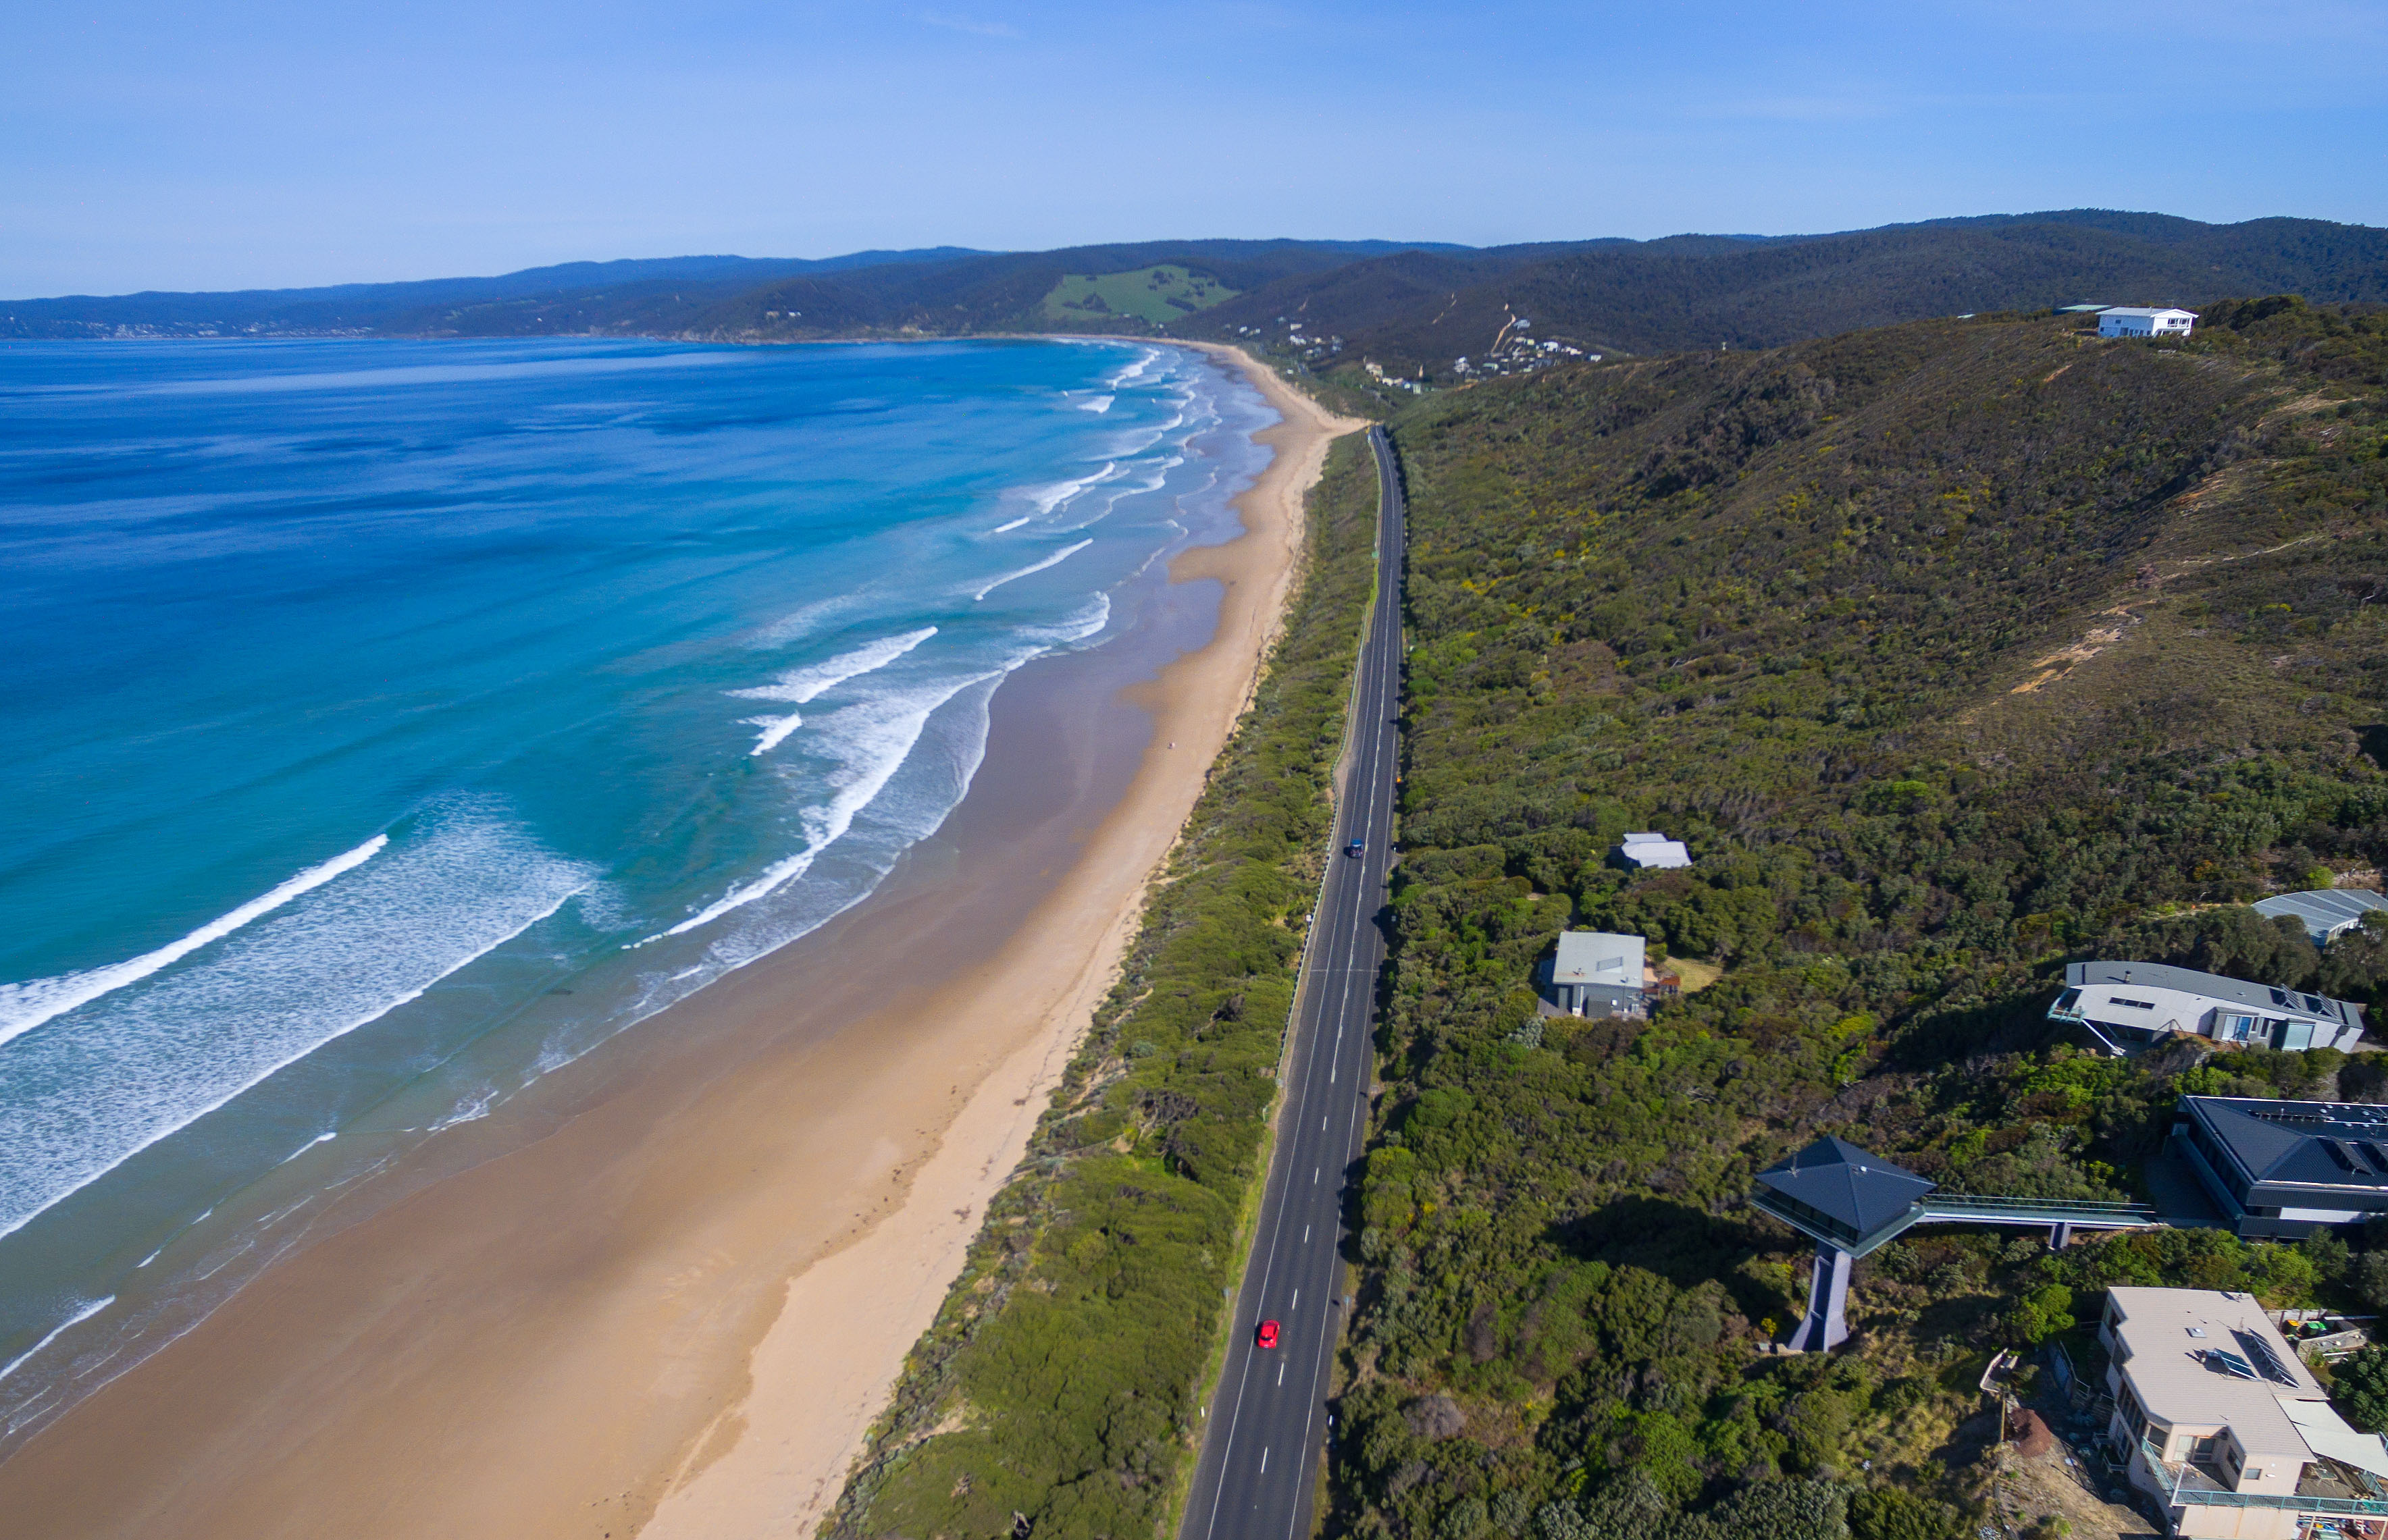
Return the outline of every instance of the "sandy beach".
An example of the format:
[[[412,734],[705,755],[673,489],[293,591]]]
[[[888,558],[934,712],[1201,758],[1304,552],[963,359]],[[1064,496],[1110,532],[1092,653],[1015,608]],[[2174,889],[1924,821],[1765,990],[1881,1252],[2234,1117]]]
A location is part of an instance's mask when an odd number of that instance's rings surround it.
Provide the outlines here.
[[[458,1130],[436,1148],[443,1176],[395,1205],[373,1205],[253,1283],[189,1333],[76,1408],[0,1466],[0,1531],[48,1536],[745,1536],[808,1534],[834,1497],[910,1346],[932,1319],[986,1201],[1011,1168],[1132,934],[1143,885],[1175,838],[1249,692],[1296,571],[1302,500],[1334,436],[1361,424],[1333,417],[1240,356],[1232,356],[1286,419],[1262,435],[1275,459],[1239,503],[1244,536],[1180,554],[1141,643],[1028,666],[998,693],[984,767],[949,822],[869,903],[541,1083],[510,1118]],[[1183,651],[1152,680],[1148,663]]]

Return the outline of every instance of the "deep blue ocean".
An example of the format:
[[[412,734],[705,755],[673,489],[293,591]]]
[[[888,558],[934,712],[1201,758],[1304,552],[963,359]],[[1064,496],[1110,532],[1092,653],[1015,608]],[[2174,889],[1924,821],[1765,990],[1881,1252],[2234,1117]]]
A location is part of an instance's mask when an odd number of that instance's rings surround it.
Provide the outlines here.
[[[191,1307],[187,1282],[254,1269],[287,1206],[206,1224],[306,1152],[311,1174],[272,1203],[298,1206],[448,1125],[481,1117],[537,1078],[857,903],[955,807],[981,761],[991,699],[1010,672],[1047,653],[1103,645],[1123,584],[1188,538],[1223,538],[1226,499],[1265,457],[1248,438],[1274,414],[1197,355],[1125,344],[1035,342],[765,349],[548,341],[1,344],[0,352],[0,1445],[129,1362]]]

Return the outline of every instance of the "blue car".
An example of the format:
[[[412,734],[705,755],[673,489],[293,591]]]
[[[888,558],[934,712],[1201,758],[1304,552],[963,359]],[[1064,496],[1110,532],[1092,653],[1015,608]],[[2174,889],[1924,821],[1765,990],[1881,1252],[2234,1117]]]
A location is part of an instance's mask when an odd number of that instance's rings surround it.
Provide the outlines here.
[[[1355,839],[1349,842],[1347,848],[1347,854],[1353,858],[1361,857],[1365,852],[1365,839]]]

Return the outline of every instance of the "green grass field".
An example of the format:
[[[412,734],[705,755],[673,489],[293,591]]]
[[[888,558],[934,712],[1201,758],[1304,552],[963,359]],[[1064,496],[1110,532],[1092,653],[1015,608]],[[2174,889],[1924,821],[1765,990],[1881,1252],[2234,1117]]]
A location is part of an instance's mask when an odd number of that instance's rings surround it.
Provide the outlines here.
[[[1224,302],[1238,294],[1210,276],[1175,266],[1162,265],[1108,275],[1066,275],[1042,301],[1043,313],[1051,320],[1085,322],[1107,316],[1131,317],[1156,324],[1166,323]]]

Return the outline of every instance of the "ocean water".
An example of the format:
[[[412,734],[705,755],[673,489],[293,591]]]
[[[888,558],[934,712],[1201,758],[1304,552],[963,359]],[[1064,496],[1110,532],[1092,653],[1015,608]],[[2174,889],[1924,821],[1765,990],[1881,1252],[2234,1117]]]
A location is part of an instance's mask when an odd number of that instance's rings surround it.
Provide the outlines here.
[[[991,699],[1018,667],[1119,635],[1157,558],[1235,532],[1226,502],[1266,458],[1249,437],[1274,414],[1197,354],[1130,344],[1036,342],[766,349],[545,340],[521,343],[256,342],[0,346],[0,1452],[182,1328],[297,1236],[314,1205],[448,1128],[486,1116],[527,1084],[861,901],[959,802],[984,753]]]

